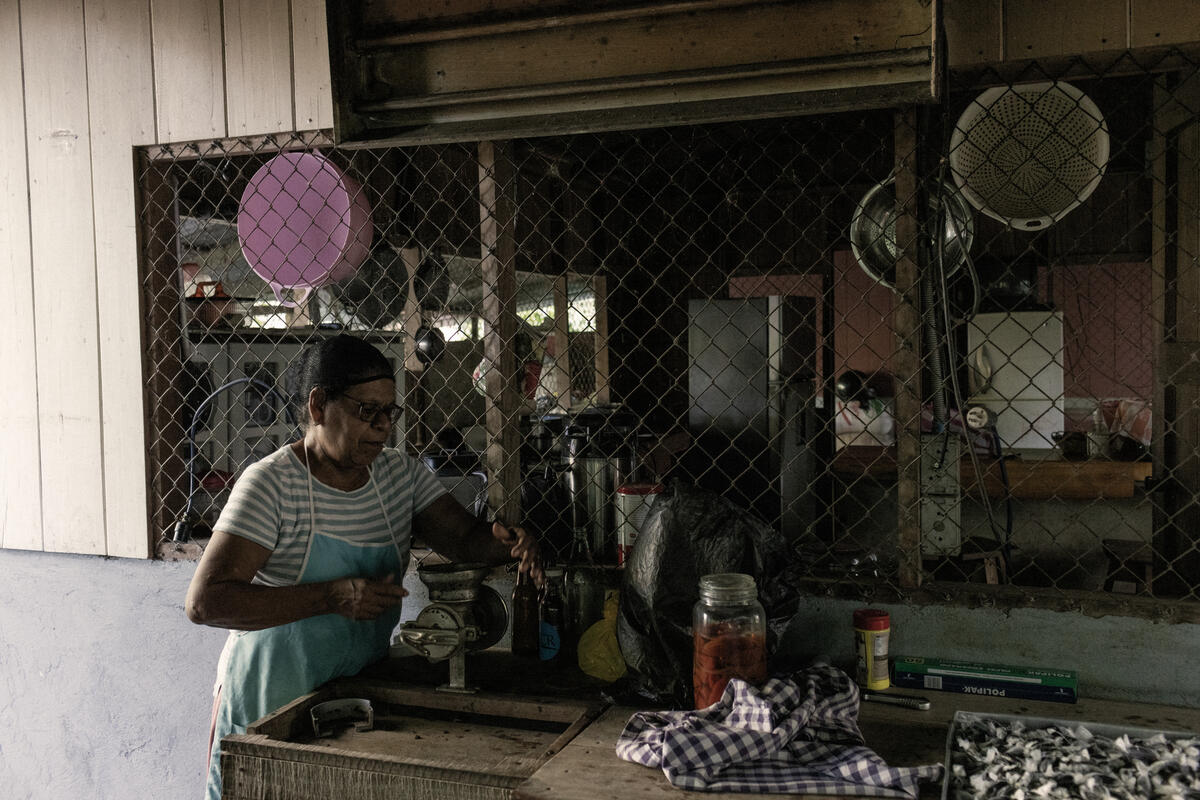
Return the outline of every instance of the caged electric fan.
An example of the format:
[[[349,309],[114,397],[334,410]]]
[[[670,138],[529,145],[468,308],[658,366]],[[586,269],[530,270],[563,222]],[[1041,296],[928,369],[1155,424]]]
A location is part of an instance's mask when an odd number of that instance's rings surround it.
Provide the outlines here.
[[[959,118],[951,137],[949,165],[957,186],[975,209],[1015,229],[1034,232],[1052,225],[1089,197],[1103,176],[1108,161],[1110,144],[1107,124],[1097,105],[1075,86],[1059,81],[990,88],[973,100]]]
[[[893,177],[873,186],[857,205],[850,227],[850,243],[854,257],[865,272],[880,284],[894,289],[895,267],[899,252],[895,234],[897,212],[894,181]],[[940,191],[929,194],[929,219],[940,218],[942,262],[947,275],[953,274],[966,260],[974,238],[974,224],[972,212],[960,193],[951,186],[943,184]]]

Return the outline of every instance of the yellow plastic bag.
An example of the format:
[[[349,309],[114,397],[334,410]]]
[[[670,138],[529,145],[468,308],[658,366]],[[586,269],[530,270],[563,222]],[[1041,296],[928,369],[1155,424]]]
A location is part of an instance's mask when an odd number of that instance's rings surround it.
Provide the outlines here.
[[[580,638],[578,646],[578,663],[581,670],[591,676],[611,683],[626,673],[626,665],[618,645],[616,631],[618,611],[619,592],[615,590],[606,591],[603,618],[589,627]]]

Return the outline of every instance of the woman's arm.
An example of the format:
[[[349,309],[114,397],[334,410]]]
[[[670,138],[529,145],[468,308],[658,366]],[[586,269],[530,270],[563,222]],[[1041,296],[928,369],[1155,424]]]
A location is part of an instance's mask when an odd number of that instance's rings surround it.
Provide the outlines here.
[[[268,587],[250,583],[253,577],[269,558],[271,551],[242,537],[218,531],[213,534],[189,587],[186,603],[186,614],[192,622],[216,627],[246,630],[264,629],[323,614],[334,613],[353,619],[375,619],[386,609],[400,603],[407,592],[402,586],[389,580],[353,578],[283,587]]]
[[[519,571],[528,572],[539,584],[542,580],[542,571],[538,556],[539,550],[537,540],[520,526],[508,527],[499,522],[489,523],[473,517],[450,494],[444,494],[414,517],[414,527],[418,537],[439,553],[452,561],[479,562],[493,565],[519,559]]]

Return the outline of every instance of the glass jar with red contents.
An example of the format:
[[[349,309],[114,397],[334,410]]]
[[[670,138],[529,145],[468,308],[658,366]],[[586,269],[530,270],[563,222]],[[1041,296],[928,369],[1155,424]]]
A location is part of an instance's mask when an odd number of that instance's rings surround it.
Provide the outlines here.
[[[704,708],[720,700],[728,681],[735,677],[757,686],[766,681],[767,673],[765,612],[758,599],[756,582],[752,576],[738,573],[721,573],[702,576],[699,585],[699,600],[693,609],[693,684],[695,709]]]

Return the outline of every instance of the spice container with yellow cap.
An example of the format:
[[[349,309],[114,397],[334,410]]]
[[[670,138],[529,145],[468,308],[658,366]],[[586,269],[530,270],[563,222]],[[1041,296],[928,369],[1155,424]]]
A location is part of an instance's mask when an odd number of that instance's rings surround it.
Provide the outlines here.
[[[863,689],[876,690],[885,689],[890,687],[888,653],[890,631],[890,618],[888,612],[877,609],[858,609],[853,612],[856,660],[856,681]]]

